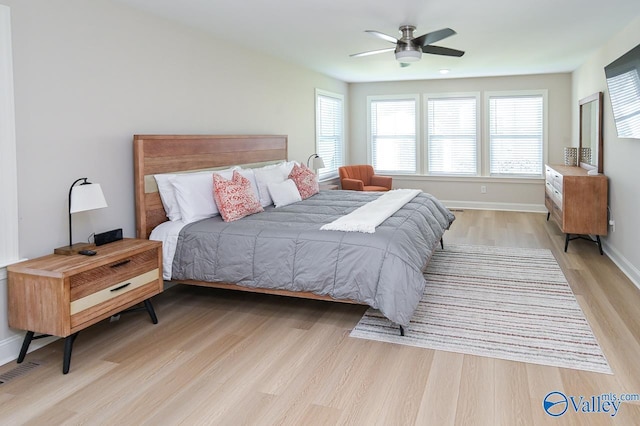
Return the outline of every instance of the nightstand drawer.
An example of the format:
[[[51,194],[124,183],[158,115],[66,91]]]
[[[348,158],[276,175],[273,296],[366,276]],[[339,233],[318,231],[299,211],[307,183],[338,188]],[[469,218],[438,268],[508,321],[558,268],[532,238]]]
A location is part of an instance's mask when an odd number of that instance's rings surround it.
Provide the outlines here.
[[[70,277],[70,299],[72,302],[105,290],[109,291],[120,283],[157,268],[157,251],[153,249],[121,259],[117,261],[74,275]]]
[[[72,329],[79,325],[84,323],[89,320],[99,317],[105,313],[126,305],[136,300],[143,300],[158,293],[158,289],[159,269],[152,270],[122,282],[119,282],[101,290],[71,302],[70,306],[71,324]]]

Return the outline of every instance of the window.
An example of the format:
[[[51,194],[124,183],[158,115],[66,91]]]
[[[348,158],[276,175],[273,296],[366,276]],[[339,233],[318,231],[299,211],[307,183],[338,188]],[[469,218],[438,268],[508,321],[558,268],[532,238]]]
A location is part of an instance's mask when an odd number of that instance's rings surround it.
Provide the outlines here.
[[[615,76],[607,78],[607,82],[615,121],[619,138],[635,138],[640,137],[640,76],[638,72],[640,65],[636,68],[633,68],[625,72],[621,72]]]
[[[427,157],[428,173],[433,174],[462,175],[478,175],[478,114],[479,94],[465,94],[455,95],[426,95],[426,129]]]
[[[545,115],[546,107],[546,93],[537,93],[524,94],[488,94],[489,132],[489,170],[491,175],[518,176],[530,176],[541,177],[543,172],[543,156],[546,137]]]
[[[421,115],[418,109],[420,95],[397,95],[371,96],[367,98],[368,112],[368,150],[369,160],[377,172],[392,174],[421,174],[464,177],[479,176],[498,176],[514,178],[542,178],[547,144],[547,90],[527,90],[506,92],[479,92],[424,94],[423,108],[425,112]],[[424,133],[419,131],[420,125],[424,126]]]
[[[322,159],[326,167],[321,169],[317,172],[320,180],[333,178],[338,176],[338,168],[344,164],[344,104],[343,95],[331,93],[316,89],[316,152]]]
[[[368,97],[369,113],[369,135],[371,162],[376,171],[386,173],[416,173],[418,169],[417,158],[417,95],[403,97]]]
[[[0,236],[0,267],[18,260],[18,230],[17,191],[17,175],[14,108],[10,17],[10,8],[0,4],[0,92],[3,96],[0,96],[0,200]]]

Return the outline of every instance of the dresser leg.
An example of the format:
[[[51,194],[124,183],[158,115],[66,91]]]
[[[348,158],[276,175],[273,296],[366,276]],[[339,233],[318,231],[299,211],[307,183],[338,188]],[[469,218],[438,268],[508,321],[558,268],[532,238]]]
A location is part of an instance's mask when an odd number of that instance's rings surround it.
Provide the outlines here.
[[[599,249],[600,255],[603,255],[603,252],[601,240],[599,235],[597,235],[596,238],[597,242],[596,240]]]
[[[69,372],[71,355],[72,351],[73,344],[79,333],[77,332],[71,335],[70,335],[65,338],[64,347],[63,370],[63,374],[67,374]]]
[[[21,363],[23,362],[26,355],[31,342],[34,337],[34,332],[32,331],[27,331],[17,360],[17,363]]]
[[[567,233],[566,235],[565,242],[564,252],[567,252],[568,247],[570,239],[570,234]]]
[[[144,302],[144,305],[151,319],[153,324],[157,324],[158,320],[153,307],[150,300],[146,299]]]

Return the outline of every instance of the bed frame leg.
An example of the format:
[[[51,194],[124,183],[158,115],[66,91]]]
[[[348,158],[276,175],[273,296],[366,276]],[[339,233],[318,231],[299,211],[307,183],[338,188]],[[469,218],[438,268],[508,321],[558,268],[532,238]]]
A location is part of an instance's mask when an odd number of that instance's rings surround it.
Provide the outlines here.
[[[444,249],[443,237],[442,239],[441,237],[440,241],[441,249]]]
[[[405,336],[405,331],[403,326],[401,325],[399,326],[400,330],[400,334],[401,336]]]

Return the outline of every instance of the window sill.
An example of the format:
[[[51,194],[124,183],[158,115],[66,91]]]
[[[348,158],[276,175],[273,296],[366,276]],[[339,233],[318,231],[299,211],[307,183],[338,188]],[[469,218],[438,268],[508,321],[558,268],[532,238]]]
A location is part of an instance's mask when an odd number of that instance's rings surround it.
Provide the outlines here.
[[[477,182],[482,183],[498,182],[508,184],[544,184],[544,177],[516,177],[488,176],[454,176],[432,175],[406,174],[388,174],[380,173],[380,174],[393,177],[394,179],[410,181],[425,181],[448,182]]]

